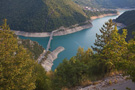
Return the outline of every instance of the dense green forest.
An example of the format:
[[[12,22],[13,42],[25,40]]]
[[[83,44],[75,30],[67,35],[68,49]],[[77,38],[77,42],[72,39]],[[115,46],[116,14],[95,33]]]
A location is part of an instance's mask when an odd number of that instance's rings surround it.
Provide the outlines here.
[[[135,0],[73,0],[74,2],[80,5],[84,6],[88,6],[98,8],[102,8],[100,7],[105,8],[128,8],[126,7],[131,8],[135,7]]]
[[[114,13],[113,11],[109,12],[110,11],[103,12],[105,11],[94,12],[86,11],[81,7],[77,4],[75,3],[71,0],[11,0],[2,0],[0,3],[1,8],[0,9],[0,24],[2,24],[2,20],[6,18],[8,20],[7,22],[12,30],[17,30],[29,32],[50,32],[53,30],[57,29],[62,26],[67,27],[76,24],[81,24],[87,20],[91,19],[90,18],[90,16],[97,15],[95,16],[107,13]]]
[[[132,11],[127,11],[118,17],[115,21],[121,23],[125,24],[127,27],[124,28],[128,30],[128,34],[126,40],[127,41],[128,41],[133,38],[135,37],[132,35],[133,30],[134,32],[135,30],[135,10],[130,10]],[[122,29],[118,31],[120,32],[118,33],[122,33]]]
[[[20,30],[30,32],[36,32],[51,31],[60,27],[61,26],[69,26],[74,24],[83,22],[87,20],[87,17],[81,8],[71,0],[11,0],[4,0],[0,1],[0,7],[1,5],[0,12],[0,24],[2,24],[2,22],[1,21],[6,18],[7,20],[8,18],[8,24],[9,24],[11,29],[18,30]]]
[[[112,24],[112,20],[107,21],[100,30],[101,34],[100,35],[96,34],[97,40],[96,38],[94,45],[96,46],[92,46],[92,48],[93,49],[89,48],[85,51],[82,47],[78,48],[77,54],[69,60],[63,60],[63,62],[58,66],[54,72],[52,71],[46,73],[44,69],[38,64],[34,60],[31,56],[31,53],[21,45],[18,45],[18,40],[7,24],[6,21],[0,27],[4,30],[0,30],[0,83],[0,90],[35,90],[59,90],[64,89],[62,90],[67,90],[67,88],[74,90],[76,86],[82,86],[88,85],[93,81],[98,80],[104,77],[110,73],[113,72],[117,72],[122,71],[122,74],[126,75],[130,75],[130,77],[134,82],[135,80],[135,48],[134,50],[135,44],[135,39],[130,40],[128,43],[125,40],[127,34],[127,30],[124,29],[122,34],[119,34],[117,28],[113,22]]]
[[[13,32],[11,32],[9,27],[6,22],[6,19],[3,24],[3,25],[0,26],[3,30],[0,30],[0,90],[32,90],[38,88],[38,82],[42,80],[41,79],[45,81],[48,80],[46,76],[46,72],[44,72],[44,69],[39,65],[35,62],[31,56],[31,53],[25,49],[22,45],[18,45],[18,40],[16,36]],[[47,88],[47,83],[43,83],[45,84],[41,86],[45,87],[44,88],[44,89]],[[44,77],[41,77],[42,75]],[[40,84],[42,84],[41,82]]]

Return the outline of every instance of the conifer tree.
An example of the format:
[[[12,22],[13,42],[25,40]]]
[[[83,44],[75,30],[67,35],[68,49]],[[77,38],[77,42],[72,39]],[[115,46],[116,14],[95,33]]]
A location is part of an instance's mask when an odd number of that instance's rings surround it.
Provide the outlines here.
[[[77,54],[76,55],[76,59],[82,61],[80,62],[84,62],[86,64],[91,60],[94,53],[93,52],[91,49],[92,48],[88,48],[85,52],[83,48],[79,47],[78,50]]]
[[[123,66],[121,67],[123,71],[124,70],[126,74],[130,75],[131,79],[135,82],[135,38],[129,41],[127,46],[127,50],[123,57],[124,59],[125,60],[121,61],[120,65]]]
[[[105,63],[105,65],[107,69],[108,72],[109,70],[109,72],[113,69],[117,67],[118,67],[118,63],[121,61],[123,61],[123,54],[124,56],[127,50],[127,42],[125,40],[127,34],[127,30],[123,30],[123,33],[121,34],[119,34],[116,25],[113,31],[112,29],[112,32],[110,36],[111,38],[111,40],[107,42],[107,43],[103,48],[102,53],[100,53],[100,57]]]
[[[17,39],[14,34],[15,33],[11,32],[9,27],[6,22],[6,20],[4,20],[4,24],[1,26],[0,27],[3,30],[0,30],[0,90],[31,90],[35,89],[35,78],[33,73],[34,65],[35,65],[32,60],[29,53],[21,46],[18,46]]]
[[[119,66],[118,65],[119,61],[122,61],[123,60],[123,56],[126,52],[124,51],[127,51],[127,42],[125,40],[127,33],[126,29],[125,31],[124,29],[122,34],[119,34],[117,28],[112,21],[113,20],[109,20],[106,24],[105,22],[105,26],[104,24],[103,26],[100,30],[101,34],[100,35],[96,35],[97,37],[97,39],[94,44],[96,46],[94,47],[95,46],[92,47],[94,51],[96,51],[98,53],[99,57],[98,59],[99,59],[101,67],[102,67],[102,70],[104,73],[109,72],[115,68]]]
[[[108,42],[109,41],[111,40],[110,33],[111,35],[112,30],[114,30],[114,25],[116,25],[112,22],[111,18],[108,22],[106,22],[100,30],[101,34],[97,35],[99,34],[96,34],[97,40],[96,38],[94,45],[96,46],[92,46],[92,49],[98,53],[101,53],[103,48]]]
[[[80,60],[82,59],[82,56],[84,56],[84,48],[79,47],[77,51],[76,58]]]

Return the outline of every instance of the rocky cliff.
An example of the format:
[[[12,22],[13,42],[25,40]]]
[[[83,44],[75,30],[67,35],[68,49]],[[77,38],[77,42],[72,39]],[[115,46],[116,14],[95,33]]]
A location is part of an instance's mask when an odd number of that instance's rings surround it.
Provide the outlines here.
[[[49,70],[50,72],[53,65],[54,60],[57,59],[58,54],[64,50],[64,47],[59,47],[54,50],[54,51],[47,55],[47,58],[41,62],[41,64],[43,67],[48,73]]]

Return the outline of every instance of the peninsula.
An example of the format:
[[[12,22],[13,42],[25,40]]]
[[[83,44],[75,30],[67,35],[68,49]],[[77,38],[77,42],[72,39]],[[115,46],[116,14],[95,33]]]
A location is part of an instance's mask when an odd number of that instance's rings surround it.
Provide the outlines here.
[[[63,51],[64,51],[64,47],[59,47],[54,50],[54,51],[47,55],[47,58],[42,60],[41,64],[42,66],[45,70],[46,71],[48,72],[52,70],[51,69],[53,65],[54,60],[57,59],[58,54]]]

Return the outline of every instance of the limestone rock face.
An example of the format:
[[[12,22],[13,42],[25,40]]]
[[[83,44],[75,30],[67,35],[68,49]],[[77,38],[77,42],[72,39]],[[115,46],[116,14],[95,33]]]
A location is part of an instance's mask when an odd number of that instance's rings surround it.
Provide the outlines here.
[[[53,65],[54,60],[57,59],[58,54],[64,50],[64,47],[59,47],[57,48],[52,52],[49,54],[48,53],[47,59],[42,62],[41,64],[43,67],[47,72],[50,71]]]

